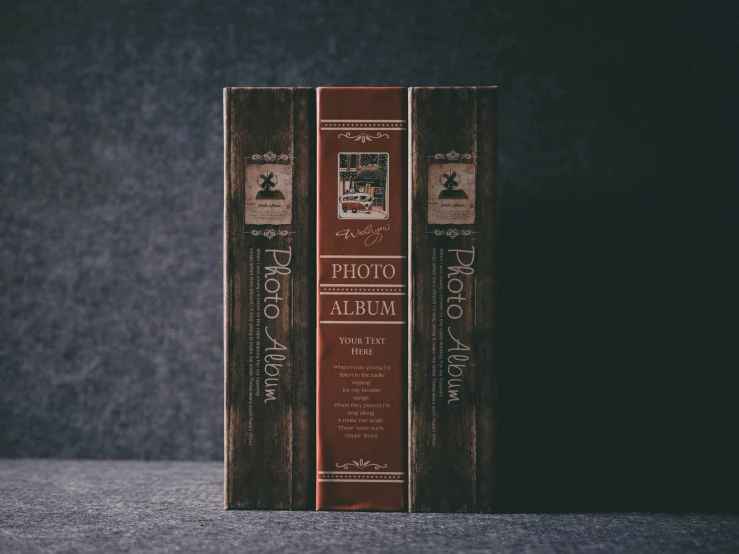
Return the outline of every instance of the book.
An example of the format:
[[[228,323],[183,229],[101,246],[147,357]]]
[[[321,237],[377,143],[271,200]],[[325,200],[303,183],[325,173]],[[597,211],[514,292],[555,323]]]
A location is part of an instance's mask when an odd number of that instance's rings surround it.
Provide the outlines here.
[[[224,419],[225,508],[247,509],[312,509],[314,494],[314,382],[313,354],[315,346],[314,321],[315,192],[315,91],[305,88],[224,88]]]
[[[409,290],[410,332],[409,501],[412,512],[489,512],[493,510],[494,463],[493,454],[495,422],[494,389],[494,282],[497,211],[497,89],[493,87],[421,87],[409,89],[410,149],[410,283]]]
[[[407,510],[407,115],[407,89],[389,88],[319,88],[317,93],[318,105],[317,327],[317,461],[316,510]]]

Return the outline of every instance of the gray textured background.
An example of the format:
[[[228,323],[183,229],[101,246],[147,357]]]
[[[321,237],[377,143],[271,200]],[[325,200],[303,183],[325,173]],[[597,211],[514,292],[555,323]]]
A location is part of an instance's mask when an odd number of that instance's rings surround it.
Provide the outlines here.
[[[517,2],[173,2],[79,2],[40,0],[2,3],[0,44],[0,456],[178,459],[219,459],[222,454],[222,87],[231,86],[497,84],[501,86],[501,229],[499,410],[500,505],[510,510],[611,509],[735,509],[739,495],[735,390],[737,312],[737,200],[736,35],[724,14],[641,6],[638,11],[557,4],[535,10]]]
[[[149,553],[196,552],[363,554],[410,553],[427,554],[468,552],[506,554],[598,553],[619,554],[725,554],[739,551],[739,516],[684,514],[462,514],[256,511],[224,510],[221,501],[223,469],[219,462],[19,460],[0,460],[0,548],[3,552],[88,553],[145,552]]]

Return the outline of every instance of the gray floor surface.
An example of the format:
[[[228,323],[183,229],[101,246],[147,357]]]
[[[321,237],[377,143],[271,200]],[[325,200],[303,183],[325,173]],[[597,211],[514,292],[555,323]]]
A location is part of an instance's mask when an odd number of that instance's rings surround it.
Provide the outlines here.
[[[225,511],[222,506],[222,464],[215,462],[186,462],[15,460],[0,460],[0,552],[222,552],[456,552],[537,553],[562,552],[739,552],[739,516],[642,514],[478,515],[439,514]]]

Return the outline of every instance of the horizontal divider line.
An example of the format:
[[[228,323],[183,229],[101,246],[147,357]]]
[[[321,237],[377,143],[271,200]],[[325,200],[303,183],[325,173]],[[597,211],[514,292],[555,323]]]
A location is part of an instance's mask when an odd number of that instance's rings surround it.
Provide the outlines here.
[[[359,321],[353,320],[342,321],[338,320],[320,320],[319,323],[324,324],[405,324],[405,321],[381,321],[363,320]]]
[[[377,474],[378,475],[405,475],[405,472],[392,472],[370,471],[344,471],[338,470],[340,471],[319,471],[318,474],[364,474],[373,475]]]
[[[355,258],[360,259],[404,259],[408,257],[405,255],[320,255],[320,258],[333,259],[351,259]]]
[[[406,119],[396,120],[367,119],[321,119],[320,122],[323,123],[369,123],[373,122],[380,123],[406,123]]]
[[[318,482],[321,483],[405,483],[405,479],[319,479]]]
[[[369,291],[362,292],[320,292],[320,295],[363,295],[400,295],[404,296],[408,293],[404,292],[391,292]]]
[[[356,284],[335,284],[323,283],[319,285],[322,287],[360,287],[364,288],[381,287],[388,287],[403,288],[407,286],[404,284],[368,284],[364,283]]]
[[[372,131],[376,130],[381,131],[403,131],[407,129],[404,127],[321,127],[320,130],[341,131],[355,130]]]

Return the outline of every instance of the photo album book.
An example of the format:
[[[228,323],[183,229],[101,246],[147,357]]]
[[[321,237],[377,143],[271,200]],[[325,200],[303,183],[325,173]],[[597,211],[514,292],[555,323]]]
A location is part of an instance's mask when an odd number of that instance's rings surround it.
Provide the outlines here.
[[[418,512],[492,512],[495,475],[495,249],[497,242],[497,162],[498,92],[496,87],[385,87],[245,88],[224,89],[224,502],[227,509],[414,511]]]

